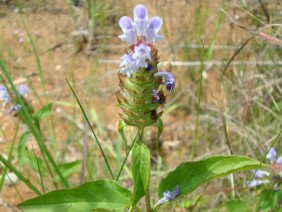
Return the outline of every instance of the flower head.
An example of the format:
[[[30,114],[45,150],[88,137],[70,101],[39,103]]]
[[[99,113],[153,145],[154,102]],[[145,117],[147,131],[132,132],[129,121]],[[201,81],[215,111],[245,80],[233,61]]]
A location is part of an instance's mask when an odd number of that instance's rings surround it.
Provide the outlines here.
[[[269,159],[271,164],[273,168],[273,170],[272,172],[264,171],[259,169],[256,171],[257,170],[252,170],[250,171],[254,174],[254,178],[250,181],[246,182],[248,183],[248,187],[253,188],[258,186],[262,184],[270,183],[272,181],[274,183],[274,187],[275,189],[280,182],[281,182],[282,174],[281,168],[276,170],[275,167],[280,166],[282,166],[282,156],[278,157],[277,161],[276,158],[276,152],[274,148],[271,148],[266,157],[268,159]],[[270,178],[271,179],[273,180],[270,181]]]
[[[177,184],[172,192],[170,191],[169,190],[164,192],[163,194],[163,198],[158,201],[155,205],[154,208],[155,208],[159,205],[174,199],[179,195],[180,191],[179,187]]]
[[[162,77],[164,80],[163,84],[165,84],[168,91],[172,91],[173,90],[175,86],[176,80],[174,76],[174,75],[169,72],[158,72],[154,74],[155,77],[158,76]]]
[[[16,104],[12,106],[8,111],[9,114],[10,112],[10,114],[14,112],[18,112],[21,108],[22,106],[20,104]]]
[[[148,16],[148,12],[147,8],[143,5],[142,4],[138,4],[134,9],[133,11],[134,15],[134,21],[133,23],[132,19],[126,16],[121,17],[119,21],[119,24],[124,34],[119,36],[120,39],[124,41],[128,41],[129,45],[136,44],[139,36],[139,38],[141,37],[145,38],[147,44],[148,43],[153,43],[163,38],[163,36],[157,34],[161,27],[163,23],[163,21],[160,17],[156,16],[152,18],[149,20]]]
[[[5,103],[9,103],[10,101],[10,97],[6,87],[5,86],[1,86],[0,84],[0,100],[4,101]]]
[[[270,160],[270,161],[272,164],[275,160],[276,156],[276,152],[274,148],[271,148],[268,153],[266,157],[266,158]]]
[[[19,85],[17,88],[19,94],[23,97],[27,97],[28,93],[28,89],[27,85]]]

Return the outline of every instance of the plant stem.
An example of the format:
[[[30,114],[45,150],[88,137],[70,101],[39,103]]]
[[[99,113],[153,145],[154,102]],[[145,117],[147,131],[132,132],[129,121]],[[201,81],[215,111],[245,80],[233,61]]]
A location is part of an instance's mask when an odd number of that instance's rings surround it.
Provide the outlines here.
[[[149,187],[145,195],[146,208],[146,212],[151,212],[152,210],[151,209],[151,205],[150,198]]]

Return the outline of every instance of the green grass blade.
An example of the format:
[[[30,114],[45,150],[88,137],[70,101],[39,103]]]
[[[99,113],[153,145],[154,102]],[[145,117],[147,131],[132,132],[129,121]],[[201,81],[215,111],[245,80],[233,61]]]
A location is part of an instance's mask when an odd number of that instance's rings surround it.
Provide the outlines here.
[[[11,147],[9,152],[8,159],[8,163],[10,163],[11,162],[12,154],[14,147],[14,145],[17,135],[20,123],[20,121],[18,121],[15,133],[13,139]],[[0,183],[0,193],[1,193],[4,183],[6,172],[7,174],[7,167],[5,167],[2,172],[2,177]]]
[[[0,60],[0,66],[14,93],[15,93],[17,100],[21,105],[22,107],[20,111],[19,111],[24,117],[26,121],[29,128],[37,142],[43,154],[44,153],[45,154],[49,161],[52,165],[55,171],[59,176],[62,181],[66,187],[69,187],[67,180],[64,178],[59,169],[56,163],[48,149],[44,142],[42,138],[42,136],[39,131],[34,124],[33,119],[29,113],[27,108],[24,103],[17,90],[2,60]],[[4,79],[0,73],[0,78],[4,83]]]
[[[37,194],[40,195],[41,193],[32,183],[21,174],[21,172],[20,172],[13,166],[0,154],[0,159],[1,163],[2,163],[11,171],[24,183],[33,191]]]
[[[106,165],[109,171],[112,178],[115,179],[114,177],[111,169],[105,154],[99,141],[89,121],[89,119],[88,119],[84,109],[79,100],[75,92],[67,79],[66,77],[65,79],[73,94],[76,100],[79,105],[80,108],[87,123],[92,132],[93,136],[95,137],[96,143],[97,143],[100,150],[106,163]]]
[[[201,63],[199,73],[199,78],[200,76],[198,90],[197,112],[196,129],[195,138],[193,146],[193,152],[192,159],[194,160],[196,152],[196,148],[198,135],[198,129],[199,119],[200,107],[200,103],[202,91],[202,81],[203,77],[202,75],[204,67],[204,62],[203,64],[204,58],[204,43],[203,43],[201,59]]]

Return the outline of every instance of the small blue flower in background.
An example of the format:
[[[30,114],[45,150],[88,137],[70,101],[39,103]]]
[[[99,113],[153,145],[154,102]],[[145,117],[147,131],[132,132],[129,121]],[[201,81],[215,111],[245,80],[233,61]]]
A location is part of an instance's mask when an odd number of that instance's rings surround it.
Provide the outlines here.
[[[10,113],[10,114],[14,112],[17,112],[21,109],[21,105],[20,104],[16,104],[16,105],[11,106],[9,110],[8,109],[8,113]]]
[[[176,80],[174,76],[174,75],[169,72],[158,72],[153,75],[155,76],[159,76],[163,78],[164,80],[163,84],[165,84],[168,91],[172,91],[173,90],[175,86]]]
[[[5,86],[1,86],[0,84],[0,100],[4,101],[4,103],[9,103],[10,101],[10,97],[6,87]]]
[[[177,184],[172,192],[170,191],[165,191],[163,194],[163,198],[158,201],[154,206],[155,209],[158,205],[159,205],[174,199],[179,195],[180,191],[179,187]]]
[[[253,173],[255,173],[254,177],[254,179],[250,181],[247,181],[248,186],[249,188],[253,188],[263,184],[266,184],[272,182],[274,183],[274,188],[276,189],[278,186],[277,182],[274,181],[278,180],[280,182],[282,178],[282,169],[280,168],[278,168],[276,171],[276,167],[280,167],[282,166],[282,156],[281,156],[277,158],[276,155],[277,155],[275,149],[273,148],[272,147],[266,157],[270,162],[274,171],[273,173],[272,173],[258,169],[256,173],[255,170],[251,170],[252,174]],[[279,176],[278,178],[274,175],[278,175]],[[272,180],[272,181],[270,180],[271,178]],[[271,177],[272,175],[272,179]]]
[[[27,85],[19,85],[17,88],[19,94],[23,97],[27,97],[28,95],[28,89]]]
[[[5,86],[1,86],[0,84],[0,100],[1,100],[6,104],[10,103],[12,101],[7,89]],[[18,92],[21,97],[26,98],[28,95],[28,89],[27,85],[19,85],[17,88]],[[20,110],[21,106],[20,104],[13,104],[8,111],[10,113],[14,112],[18,112]]]

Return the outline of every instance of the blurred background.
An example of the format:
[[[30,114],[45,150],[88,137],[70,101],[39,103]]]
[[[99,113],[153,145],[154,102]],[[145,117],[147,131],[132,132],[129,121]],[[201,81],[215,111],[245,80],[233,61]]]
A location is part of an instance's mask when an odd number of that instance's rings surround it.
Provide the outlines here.
[[[45,142],[58,164],[62,164],[62,169],[69,170],[67,176],[72,185],[78,185],[80,181],[81,161],[83,157],[83,146],[88,143],[87,165],[85,180],[94,180],[109,177],[99,149],[94,141],[76,102],[66,82],[65,77],[71,82],[77,95],[81,101],[116,174],[125,156],[125,145],[118,135],[117,127],[119,108],[115,106],[117,102],[115,94],[118,89],[119,58],[123,55],[127,44],[118,38],[122,32],[118,24],[119,18],[125,15],[133,18],[133,7],[140,2],[148,8],[149,18],[157,15],[163,19],[164,23],[159,34],[164,35],[164,39],[157,43],[160,57],[160,68],[172,61],[172,71],[176,78],[176,87],[173,92],[167,94],[167,101],[162,118],[165,126],[159,145],[159,155],[155,143],[157,129],[149,128],[146,132],[147,143],[150,147],[152,156],[152,195],[156,202],[158,197],[153,195],[157,183],[168,170],[173,170],[179,163],[191,160],[194,149],[196,160],[212,155],[243,155],[262,160],[270,144],[282,127],[282,46],[282,2],[278,0],[197,0],[143,0],[138,1],[90,0],[0,0],[0,57],[4,62],[16,85],[27,84],[30,91],[28,99],[36,111],[50,101],[53,105],[51,119],[44,119],[42,125]],[[11,141],[16,137],[12,163],[25,176],[40,186],[37,162],[42,160],[37,144],[31,135],[23,145],[18,138],[27,128],[20,124],[19,134],[15,135],[18,119],[7,113],[7,106],[1,106],[0,115],[0,154],[6,157],[11,149]],[[187,198],[175,203],[179,211],[189,211],[226,210],[226,203],[241,193],[250,177],[250,173],[240,173],[230,177],[226,177],[206,185],[194,192]],[[16,206],[22,199],[32,198],[35,194],[19,180],[14,179],[13,184],[8,179],[1,192],[0,211],[17,211]],[[122,184],[132,189],[130,171],[131,163],[129,159],[121,178]],[[47,192],[56,188],[47,173],[43,178]],[[246,192],[244,198],[254,204],[255,193]],[[277,153],[282,156],[280,139],[275,146]],[[128,138],[133,138],[133,129],[127,128]],[[204,68],[201,76],[201,56],[203,51]],[[198,91],[201,90],[200,106],[198,111]],[[56,177],[58,187],[64,187]],[[199,87],[202,78],[202,88]]]

